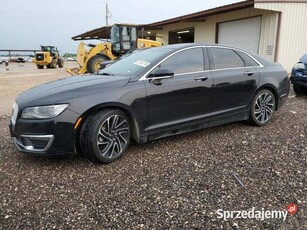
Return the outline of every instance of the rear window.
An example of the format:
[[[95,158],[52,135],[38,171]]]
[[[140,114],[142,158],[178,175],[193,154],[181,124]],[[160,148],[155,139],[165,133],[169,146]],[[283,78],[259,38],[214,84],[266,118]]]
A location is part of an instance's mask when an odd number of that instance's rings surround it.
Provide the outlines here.
[[[245,66],[249,67],[250,66],[259,66],[259,64],[253,59],[248,55],[246,53],[239,51],[237,51],[238,53],[244,61],[245,62]]]

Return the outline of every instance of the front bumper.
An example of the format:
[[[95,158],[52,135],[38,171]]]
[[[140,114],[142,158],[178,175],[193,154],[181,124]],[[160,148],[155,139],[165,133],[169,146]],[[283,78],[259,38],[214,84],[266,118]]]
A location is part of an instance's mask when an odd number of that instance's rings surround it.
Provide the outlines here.
[[[300,69],[293,68],[291,72],[291,75],[290,80],[292,84],[301,86],[306,87],[307,87],[307,69],[304,70]]]
[[[22,135],[19,137],[13,137],[14,141],[15,144],[19,151],[27,152],[32,153],[39,153],[48,151],[52,144],[54,139],[54,135]]]
[[[307,88],[307,75],[302,75],[304,76],[291,76],[290,79],[291,83],[297,85],[299,85]]]
[[[36,154],[37,155],[47,155],[52,156],[65,155],[69,155],[75,153],[75,138],[76,132],[74,129],[74,125],[79,116],[71,110],[67,109],[64,112],[55,118],[51,119],[37,120],[32,120],[22,119],[17,117],[16,120],[12,117],[9,124],[9,127],[11,135],[17,148],[20,152]]]
[[[42,65],[46,66],[50,64],[52,62],[42,61],[33,61],[34,64],[38,65]]]

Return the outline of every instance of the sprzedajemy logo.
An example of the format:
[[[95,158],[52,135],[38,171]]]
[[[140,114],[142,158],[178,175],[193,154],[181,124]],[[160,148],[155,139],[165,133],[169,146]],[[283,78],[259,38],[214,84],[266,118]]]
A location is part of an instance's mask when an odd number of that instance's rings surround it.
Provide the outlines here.
[[[283,219],[283,221],[285,221],[288,214],[293,215],[298,211],[298,208],[296,204],[292,203],[288,205],[287,210],[266,210],[263,208],[260,210],[255,210],[254,206],[251,210],[241,210],[231,211],[227,210],[219,209],[216,211],[217,217],[218,219],[222,219],[226,221],[228,219],[255,219],[262,220],[262,221],[266,219]]]

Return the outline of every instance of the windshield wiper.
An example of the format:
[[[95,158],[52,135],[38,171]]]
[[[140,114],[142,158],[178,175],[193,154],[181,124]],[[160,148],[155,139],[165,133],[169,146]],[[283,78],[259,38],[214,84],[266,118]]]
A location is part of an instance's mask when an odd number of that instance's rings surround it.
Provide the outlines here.
[[[104,73],[98,73],[98,75],[112,76],[116,76],[114,74],[108,73],[102,72]]]

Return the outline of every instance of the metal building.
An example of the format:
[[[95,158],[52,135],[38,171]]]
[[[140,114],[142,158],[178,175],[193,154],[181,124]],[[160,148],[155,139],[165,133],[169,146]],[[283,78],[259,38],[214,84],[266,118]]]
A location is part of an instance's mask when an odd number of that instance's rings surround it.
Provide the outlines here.
[[[307,0],[249,0],[186,15],[162,21],[156,22],[143,26],[145,30],[143,32],[144,36],[161,42],[164,44],[169,44],[189,42],[195,42],[218,43],[238,47],[258,54],[270,60],[275,61],[280,63],[289,71],[302,55],[307,52]]]

